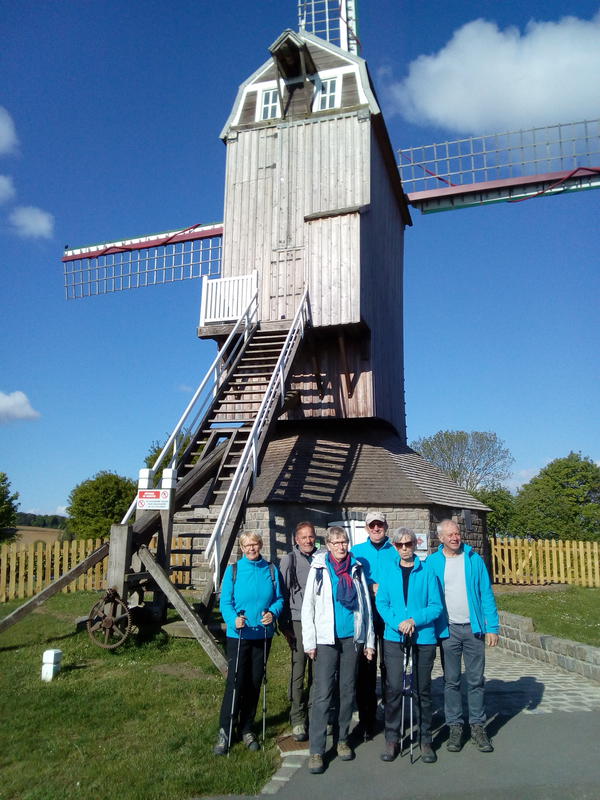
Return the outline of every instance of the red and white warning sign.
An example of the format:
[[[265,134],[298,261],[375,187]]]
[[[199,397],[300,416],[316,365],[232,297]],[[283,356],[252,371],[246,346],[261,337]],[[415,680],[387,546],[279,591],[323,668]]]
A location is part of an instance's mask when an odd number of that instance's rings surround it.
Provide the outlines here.
[[[153,490],[138,490],[137,499],[137,510],[166,510],[169,506],[169,491],[162,489],[155,489]]]

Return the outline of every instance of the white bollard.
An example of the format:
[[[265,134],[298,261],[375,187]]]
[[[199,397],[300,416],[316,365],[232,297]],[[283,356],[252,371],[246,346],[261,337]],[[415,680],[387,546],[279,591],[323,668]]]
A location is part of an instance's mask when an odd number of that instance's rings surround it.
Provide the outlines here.
[[[41,679],[47,682],[52,681],[61,669],[62,651],[58,649],[52,649],[44,651],[41,675]]]

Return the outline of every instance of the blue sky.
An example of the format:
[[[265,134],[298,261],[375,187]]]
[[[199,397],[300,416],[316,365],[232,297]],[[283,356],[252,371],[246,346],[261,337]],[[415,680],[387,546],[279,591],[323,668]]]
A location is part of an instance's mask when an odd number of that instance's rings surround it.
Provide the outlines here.
[[[218,137],[241,82],[268,57],[267,48],[285,27],[296,27],[296,0],[258,0],[225,4],[186,0],[63,0],[56,2],[0,0],[0,207],[1,279],[0,466],[21,496],[21,510],[48,513],[64,508],[71,488],[103,468],[135,477],[151,442],[170,431],[215,352],[212,344],[195,339],[201,285],[195,281],[70,302],[63,300],[61,256],[63,248],[222,220],[224,148]],[[576,449],[599,461],[598,404],[599,191],[427,216],[413,211],[414,226],[406,235],[406,391],[409,439],[444,429],[493,430],[504,439],[515,457],[514,486],[526,481],[549,461]],[[583,0],[505,2],[362,0],[359,32],[395,147],[419,145],[472,133],[600,117],[600,4]]]

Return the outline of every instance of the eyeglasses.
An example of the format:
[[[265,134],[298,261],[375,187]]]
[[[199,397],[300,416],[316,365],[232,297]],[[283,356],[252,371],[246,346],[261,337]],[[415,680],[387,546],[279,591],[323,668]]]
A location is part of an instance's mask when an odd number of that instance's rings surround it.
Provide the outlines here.
[[[338,541],[330,541],[329,544],[333,546],[348,546],[349,542],[346,540],[340,540]]]
[[[414,542],[410,541],[408,542],[399,542],[394,545],[398,548],[407,548],[414,547]]]
[[[369,523],[367,527],[369,528],[380,527],[382,528],[385,527],[385,523],[380,521],[374,521],[370,523]]]

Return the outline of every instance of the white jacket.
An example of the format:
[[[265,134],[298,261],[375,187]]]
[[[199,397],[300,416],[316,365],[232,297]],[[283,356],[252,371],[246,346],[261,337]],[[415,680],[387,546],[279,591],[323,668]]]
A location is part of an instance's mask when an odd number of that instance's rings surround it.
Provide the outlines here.
[[[303,648],[305,652],[316,649],[319,644],[333,645],[335,641],[334,603],[331,578],[325,562],[327,551],[323,551],[316,554],[311,565],[305,589],[301,613]],[[363,644],[368,648],[374,648],[375,642],[371,607],[367,584],[360,563],[352,557],[351,575],[358,596],[358,608],[354,613],[354,640],[356,644]]]

